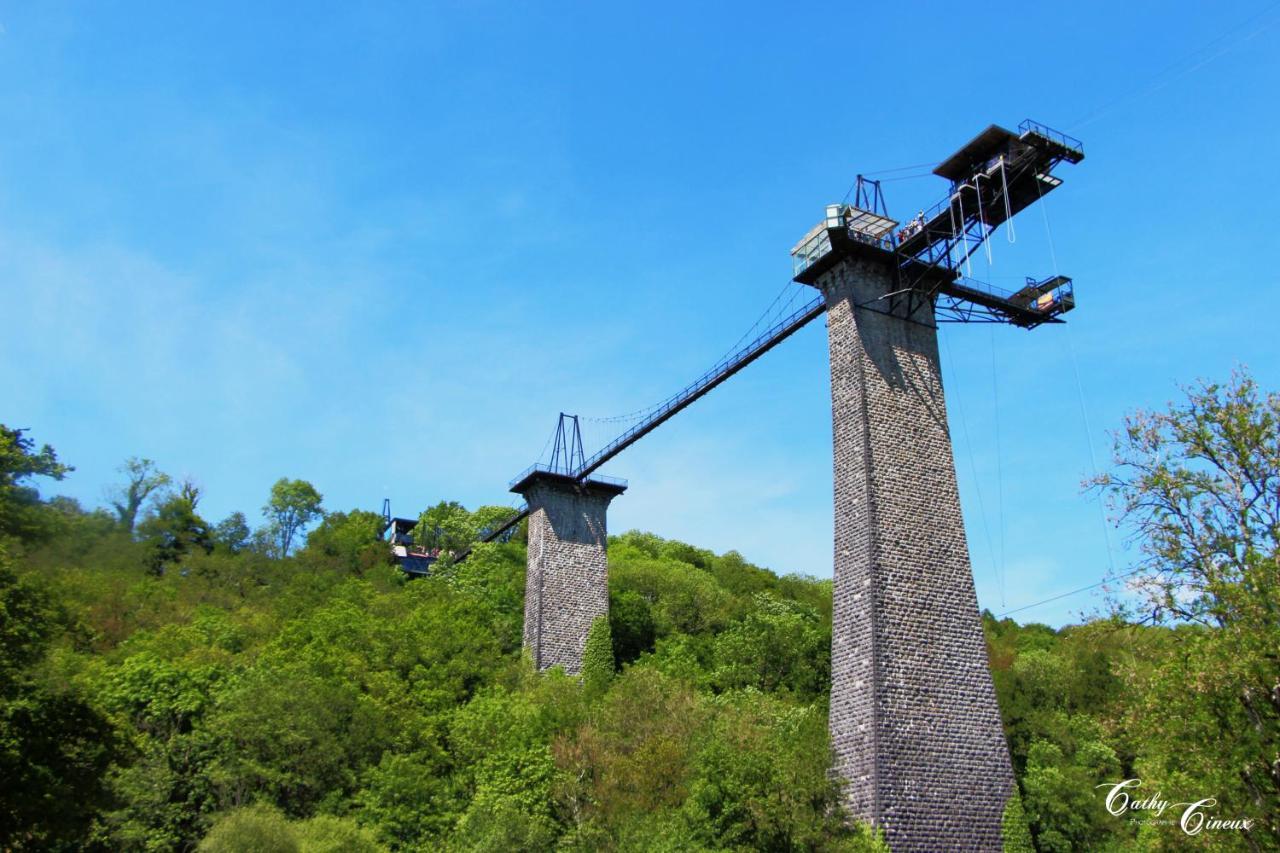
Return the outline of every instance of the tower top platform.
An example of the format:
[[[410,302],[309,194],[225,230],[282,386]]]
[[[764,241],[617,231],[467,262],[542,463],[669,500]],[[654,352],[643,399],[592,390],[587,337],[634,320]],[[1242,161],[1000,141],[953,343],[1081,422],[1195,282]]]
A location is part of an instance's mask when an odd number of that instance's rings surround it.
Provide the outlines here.
[[[629,487],[626,479],[593,473],[584,480],[580,480],[572,474],[557,470],[551,466],[539,463],[531,466],[510,482],[510,491],[517,494],[525,494],[530,488],[539,483],[545,483],[554,487],[564,489],[572,488],[615,496],[623,493]]]
[[[1026,120],[1020,124],[1018,133],[994,124],[990,125],[958,150],[943,161],[933,170],[934,174],[956,183],[962,183],[989,171],[1002,158],[1009,164],[1027,156],[1029,149],[1036,149],[1049,159],[1062,160],[1075,164],[1084,159],[1083,147],[1079,141],[1037,122]]]
[[[845,257],[859,257],[895,267],[893,299],[905,294],[907,300],[936,299],[938,319],[966,322],[979,321],[1004,322],[1028,328],[1055,321],[1075,304],[1069,278],[1051,285],[1028,278],[1028,286],[1014,294],[961,276],[973,254],[996,228],[1061,185],[1062,180],[1051,173],[1059,163],[1078,163],[1085,157],[1080,141],[1028,119],[1015,132],[992,123],[936,167],[933,173],[951,182],[946,196],[902,225],[888,214],[878,182],[859,175],[854,203],[827,205],[824,218],[792,248],[793,279],[811,286]]]

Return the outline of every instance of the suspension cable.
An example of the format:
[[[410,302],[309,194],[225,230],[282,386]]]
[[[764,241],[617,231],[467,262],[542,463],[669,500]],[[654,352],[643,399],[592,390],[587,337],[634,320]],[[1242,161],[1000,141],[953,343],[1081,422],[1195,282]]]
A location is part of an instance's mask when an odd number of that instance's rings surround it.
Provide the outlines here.
[[[737,351],[750,335],[776,316],[781,317],[795,302],[803,292],[803,286],[789,279],[764,311],[746,331],[716,360],[715,364],[720,364]],[[600,417],[581,416],[581,420],[593,423],[623,423],[639,420],[670,402],[675,393],[647,406],[624,414]],[[777,306],[789,289],[792,289],[791,297],[779,309]]]
[[[954,400],[960,417],[962,432],[978,501],[979,512],[993,573],[1001,593],[1001,607],[1005,606],[1004,589],[1004,582],[1000,566],[997,564],[996,555],[985,505],[981,483],[979,478],[962,395],[952,395],[948,398]],[[951,365],[949,372],[954,380],[956,374],[949,334],[943,334],[940,328],[939,335],[943,342],[943,346],[946,351],[947,363]]]
[[[1143,568],[1138,568],[1120,575],[1111,575],[1093,584],[1073,590],[1061,593],[1046,599],[1001,612],[996,618],[1000,618],[1046,604],[1102,586],[1113,581],[1125,579],[1141,572]]]
[[[1072,324],[1067,322],[1065,336],[1070,361],[1072,366],[1078,401],[1084,426],[1092,473],[1095,478],[1100,474],[1092,433],[1091,420],[1089,414],[1073,340]],[[1054,241],[1046,206],[1040,187],[1040,183],[1037,179],[1036,184],[1038,205],[1041,210],[1047,236],[1055,278],[1060,276]],[[1115,568],[1114,551],[1106,516],[1106,509],[1100,497],[1098,501],[1099,517],[1109,567],[1114,574]]]

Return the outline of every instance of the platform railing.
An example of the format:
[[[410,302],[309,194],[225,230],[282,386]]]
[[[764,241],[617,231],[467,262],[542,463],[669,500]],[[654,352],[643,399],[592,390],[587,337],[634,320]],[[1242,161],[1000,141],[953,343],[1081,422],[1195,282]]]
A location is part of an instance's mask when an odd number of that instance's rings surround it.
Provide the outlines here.
[[[562,467],[543,463],[535,463],[524,470],[509,482],[509,489],[513,487],[535,473],[547,473],[570,477],[575,477],[574,472],[567,470]],[[629,484],[626,479],[604,474],[591,473],[586,479],[587,482],[598,482],[604,484],[625,487]]]
[[[1009,304],[1019,311],[1030,312],[1051,316],[1062,312],[1049,309],[1074,306],[1074,292],[1072,280],[1068,278],[1061,284],[1044,290],[1026,301],[1014,299],[1016,293],[981,280],[960,276],[950,287],[982,293]],[[1042,309],[1037,300],[1047,294],[1053,294],[1053,301]],[[1042,282],[1029,282],[1030,286],[1037,286],[1053,279],[1047,279]]]
[[[1083,146],[1081,141],[1062,132],[1035,121],[1028,119],[1018,125],[1019,134],[1034,133],[1050,140],[1060,145],[1083,155]]]
[[[955,287],[983,293],[1004,300],[1011,300],[1013,292],[984,281],[965,276],[959,276],[954,283]]]

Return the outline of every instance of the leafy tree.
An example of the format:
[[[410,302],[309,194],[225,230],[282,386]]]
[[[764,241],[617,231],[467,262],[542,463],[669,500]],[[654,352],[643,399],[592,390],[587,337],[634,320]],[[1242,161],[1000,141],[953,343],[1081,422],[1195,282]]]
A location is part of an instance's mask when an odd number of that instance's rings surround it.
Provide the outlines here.
[[[639,658],[642,654],[653,650],[655,639],[655,626],[649,602],[640,594],[632,590],[617,590],[611,587],[609,614],[611,633],[615,655],[615,666],[620,669],[623,665]]]
[[[197,848],[200,853],[343,853],[379,853],[386,850],[370,833],[351,820],[331,815],[318,815],[305,821],[291,821],[279,811],[264,804],[257,804],[229,811],[220,816]]]
[[[243,551],[251,544],[252,534],[244,514],[239,511],[235,511],[215,525],[212,536],[214,543],[233,554]]]
[[[508,506],[492,505],[486,505],[478,508],[471,516],[471,522],[474,528],[474,539],[482,538],[506,523],[515,515],[515,510]],[[513,527],[502,534],[497,541],[504,542],[511,542],[517,531],[517,527]]]
[[[139,532],[152,550],[150,569],[155,574],[162,574],[167,566],[177,562],[193,550],[200,549],[206,554],[212,552],[214,545],[213,534],[207,522],[197,514],[196,509],[200,495],[198,487],[188,481],[183,484],[178,493],[173,495],[158,506],[154,514],[148,517],[139,527]]]
[[[7,850],[70,849],[88,835],[96,812],[106,804],[105,776],[116,751],[116,737],[108,722],[65,686],[49,683],[38,668],[53,638],[61,632],[65,618],[46,594],[18,578],[10,568],[8,559],[0,549],[0,848]]]
[[[126,476],[126,483],[111,488],[108,498],[116,512],[121,524],[128,533],[133,532],[139,512],[149,499],[158,497],[172,484],[169,475],[159,471],[154,461],[146,458],[131,457],[117,470]]]
[[[1015,785],[1006,804],[1002,820],[1003,853],[1035,853],[1020,795]]]
[[[249,850],[258,853],[301,853],[302,849],[295,830],[281,812],[266,806],[259,805],[241,808],[228,813],[218,820],[197,848],[202,853],[242,853]]]
[[[465,562],[453,564],[437,563],[435,568],[441,581],[468,596],[478,608],[482,608],[498,629],[498,637],[505,652],[513,652],[520,648],[522,640],[525,562],[525,553],[517,546],[495,543],[478,543]]]
[[[615,662],[613,645],[610,629],[610,619],[606,616],[600,616],[593,621],[585,642],[582,665],[582,676],[584,687],[589,695],[597,695],[605,691],[613,677]]]
[[[390,560],[389,548],[380,538],[383,523],[381,515],[369,511],[356,509],[347,513],[337,512],[327,514],[317,527],[308,535],[304,555],[342,571],[360,574],[376,565],[387,564]]]
[[[49,516],[40,502],[38,491],[27,482],[34,477],[41,476],[60,481],[74,469],[58,461],[56,453],[47,443],[37,452],[33,440],[26,436],[24,429],[11,429],[0,423],[0,537],[9,536],[22,540],[33,541],[47,536],[50,531]]]
[[[744,618],[716,637],[714,682],[721,687],[755,687],[765,691],[790,690],[808,699],[816,698],[830,682],[830,625],[824,626],[813,609],[793,602],[787,602],[767,593],[756,593],[756,607]]]
[[[1141,613],[1155,622],[1179,620],[1202,628],[1184,633],[1187,642],[1178,665],[1155,674],[1148,697],[1166,702],[1161,715],[1170,719],[1160,757],[1149,765],[1155,772],[1172,773],[1194,765],[1210,783],[1223,814],[1256,819],[1273,845],[1280,841],[1280,661],[1280,393],[1263,394],[1246,371],[1237,371],[1226,384],[1204,382],[1184,390],[1186,399],[1161,412],[1140,411],[1127,419],[1115,442],[1115,470],[1095,480],[1136,539],[1141,557],[1130,585],[1144,601]],[[1228,744],[1205,734],[1212,731],[1235,733]]]
[[[794,850],[818,848],[867,851],[886,850],[861,824],[851,824],[841,806],[838,782],[826,775],[830,753],[826,715],[811,706],[796,708],[784,706],[755,691],[732,695],[720,707],[714,723],[702,739],[692,764],[689,796],[682,807],[699,840],[716,849]]]
[[[379,843],[371,832],[350,819],[325,814],[321,814],[297,824],[296,831],[302,853],[381,853],[388,848]]]
[[[178,849],[201,836],[219,803],[209,774],[215,747],[205,735],[203,724],[229,677],[225,668],[214,664],[167,658],[149,650],[133,654],[103,674],[97,684],[97,703],[109,713],[119,728],[132,734],[133,759],[114,773],[110,784],[120,804],[110,817],[113,841],[122,846],[142,846],[161,849]]]
[[[263,513],[268,518],[270,534],[280,556],[288,556],[296,536],[323,514],[321,507],[323,496],[307,481],[282,478],[273,485],[268,503],[263,507]]]
[[[472,514],[456,501],[442,501],[423,512],[412,532],[414,543],[430,549],[438,548],[444,551],[458,551],[472,543],[476,537],[477,526]]]

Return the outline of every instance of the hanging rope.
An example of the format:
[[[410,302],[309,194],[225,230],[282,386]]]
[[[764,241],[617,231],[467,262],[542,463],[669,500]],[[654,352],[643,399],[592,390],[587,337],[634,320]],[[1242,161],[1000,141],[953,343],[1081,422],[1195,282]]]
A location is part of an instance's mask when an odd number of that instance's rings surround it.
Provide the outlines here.
[[[994,325],[989,330],[991,352],[993,407],[993,416],[996,450],[998,522],[999,528],[999,558],[1001,585],[1001,605],[1005,606],[1004,598],[1005,554],[1005,525],[1003,479],[1001,435],[1000,426],[1000,410],[998,388],[998,366],[996,352]]]
[[[1002,178],[1002,193],[1004,201],[1006,229],[1008,242],[1012,244],[1016,242],[1016,233],[1014,229],[1013,219],[1008,189],[1006,165],[1004,155],[1000,155],[1000,163]]]
[[[1073,371],[1073,375],[1090,457],[1091,472],[1095,478],[1100,474],[1093,440],[1091,422],[1073,342],[1072,324],[1068,323],[1066,327],[1065,339]],[[1037,179],[1036,184],[1038,206],[1041,210],[1050,252],[1055,277],[1060,275],[1056,254],[1055,244],[1045,202]],[[1110,526],[1107,522],[1105,507],[1100,498],[1097,502],[1099,510],[1099,517],[1110,570],[1114,575],[1115,569],[1114,553],[1110,533]]]
[[[958,202],[960,221],[960,228],[964,228],[965,217],[963,207],[963,188],[968,184],[962,184],[955,194],[954,198]],[[967,252],[962,252],[963,259],[966,269],[966,275],[972,278],[971,253]],[[967,241],[959,241],[957,247],[967,245]]]
[[[991,242],[985,239],[986,235],[986,229],[980,188],[978,179],[975,177],[973,184],[977,198],[977,211],[982,234],[987,263],[989,267],[993,264]]]
[[[997,562],[988,516],[986,512],[983,492],[976,465],[975,457],[967,423],[967,418],[962,396],[952,394],[949,399],[954,400],[960,417],[964,441],[977,497],[984,535],[992,568],[1001,597],[1001,606],[1005,607],[1005,586],[1002,568]],[[953,357],[948,334],[943,334],[939,328],[939,336],[942,340],[946,354],[947,364],[951,365],[949,371],[953,380],[956,376]],[[951,387],[956,388],[957,384],[953,381]]]

